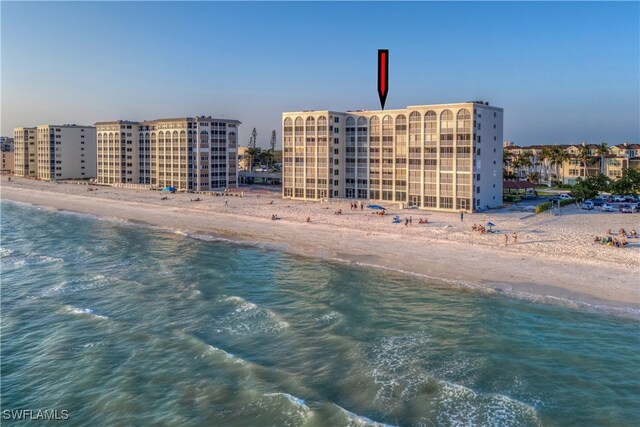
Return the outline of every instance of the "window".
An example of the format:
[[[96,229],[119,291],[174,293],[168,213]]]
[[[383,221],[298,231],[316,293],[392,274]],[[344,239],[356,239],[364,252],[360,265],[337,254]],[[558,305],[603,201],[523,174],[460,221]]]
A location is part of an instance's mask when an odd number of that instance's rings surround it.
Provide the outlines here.
[[[337,176],[339,175],[339,170],[335,169],[337,170],[334,170],[334,175]]]
[[[339,181],[338,180],[334,180],[334,185],[337,186],[339,185]]]
[[[479,182],[480,178],[480,176],[479,172],[476,176],[476,178]]]
[[[339,117],[334,117],[334,123],[339,123]]]
[[[334,154],[337,155],[339,154],[339,149],[337,148],[334,149]]]

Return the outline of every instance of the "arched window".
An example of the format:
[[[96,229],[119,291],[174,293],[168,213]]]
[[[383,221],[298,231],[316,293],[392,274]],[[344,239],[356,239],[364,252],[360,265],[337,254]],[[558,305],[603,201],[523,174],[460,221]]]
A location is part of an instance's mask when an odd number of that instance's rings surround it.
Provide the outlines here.
[[[303,133],[304,129],[303,119],[301,117],[297,117],[295,120],[295,132],[298,133]]]
[[[346,126],[355,126],[355,119],[352,117],[347,117],[346,122]]]
[[[441,120],[452,120],[453,118],[453,114],[449,109],[445,110],[441,113]]]
[[[284,123],[285,128],[287,126],[292,126],[292,119],[288,117],[286,119],[285,117]]]
[[[393,133],[393,120],[391,116],[387,115],[383,117],[382,123],[382,127],[383,135],[392,135]]]
[[[172,138],[174,143],[177,144],[179,143],[178,133],[177,131],[173,131]]]
[[[430,143],[437,143],[437,114],[433,111],[428,111],[425,115],[424,129],[425,137],[425,144]]]
[[[307,117],[306,122],[306,132],[309,133],[315,133],[315,119],[312,117]]]
[[[470,132],[471,128],[471,116],[469,110],[465,109],[460,109],[457,114],[457,128],[458,132]]]
[[[320,116],[317,120],[318,132],[319,134],[323,134],[327,132],[327,120],[326,116]]]
[[[142,140],[140,141],[144,140],[144,135],[141,131],[139,134],[139,140]]]
[[[158,134],[158,143],[160,144],[164,144],[164,132],[162,131],[161,130]]]
[[[470,119],[470,112],[466,109],[461,109],[457,114],[457,120],[466,120]]]
[[[406,130],[406,116],[401,114],[396,117],[396,132],[405,132]]]
[[[359,117],[357,122],[358,124],[358,126],[366,126],[367,122],[365,118],[363,117]]]
[[[420,142],[421,126],[421,114],[415,111],[410,114],[409,119],[409,140],[411,144]]]
[[[180,142],[182,145],[186,144],[186,133],[183,129],[180,133]]]
[[[370,133],[374,135],[379,135],[380,133],[380,120],[377,116],[373,116],[370,120]]]
[[[440,118],[440,125],[441,133],[452,133],[453,131],[453,114],[450,110],[446,109],[441,113]]]

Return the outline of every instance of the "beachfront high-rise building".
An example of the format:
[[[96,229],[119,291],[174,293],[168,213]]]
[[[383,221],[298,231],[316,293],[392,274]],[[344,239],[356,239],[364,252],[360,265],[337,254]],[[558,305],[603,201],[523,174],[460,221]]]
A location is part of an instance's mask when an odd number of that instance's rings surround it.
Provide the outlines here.
[[[98,169],[97,182],[108,184],[142,184],[157,187],[174,187],[180,190],[202,191],[227,188],[237,186],[237,146],[239,121],[230,119],[217,119],[204,116],[162,119],[140,122],[124,121],[102,122],[96,123],[98,147],[97,158]]]
[[[503,110],[480,101],[452,104],[410,106],[405,109],[380,111],[308,111],[283,113],[283,198],[314,200],[326,198],[370,199],[378,201],[397,202],[420,208],[451,211],[471,211],[502,205],[502,160]]]
[[[139,184],[150,183],[149,176],[149,144],[140,144],[139,133],[140,123],[129,121],[95,122],[97,138],[97,169],[96,182],[104,184],[121,184],[126,183]]]
[[[94,127],[65,124],[66,125],[38,125],[36,131],[36,141],[37,153],[36,157],[37,169],[36,177],[43,180],[76,179],[92,178],[96,176],[96,135]]]
[[[36,128],[22,127],[14,129],[14,163],[15,173],[17,176],[28,177],[35,177],[37,174],[37,157],[36,134]]]

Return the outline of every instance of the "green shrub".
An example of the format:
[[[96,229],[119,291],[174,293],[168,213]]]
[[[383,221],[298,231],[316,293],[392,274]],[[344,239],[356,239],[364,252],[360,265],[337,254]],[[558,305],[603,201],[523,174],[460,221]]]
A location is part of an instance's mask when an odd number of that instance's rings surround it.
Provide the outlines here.
[[[552,203],[551,201],[547,201],[540,204],[536,206],[535,211],[536,214],[538,214],[546,211],[551,209],[552,207]],[[571,199],[567,200],[560,200],[560,207],[562,207],[575,203],[575,199]]]
[[[544,202],[536,206],[535,211],[536,214],[538,214],[548,210],[551,209],[551,203],[549,200],[548,202]]]

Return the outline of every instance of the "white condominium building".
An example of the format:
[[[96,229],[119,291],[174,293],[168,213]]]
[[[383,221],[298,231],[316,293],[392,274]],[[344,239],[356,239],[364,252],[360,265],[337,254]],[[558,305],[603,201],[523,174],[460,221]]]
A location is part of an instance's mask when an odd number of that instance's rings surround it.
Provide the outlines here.
[[[140,183],[149,183],[149,154],[148,150],[149,144],[140,143],[139,134],[140,123],[128,121],[95,122],[97,137],[97,172],[96,181],[103,184]]]
[[[36,178],[48,180],[83,178],[92,178],[96,176],[96,135],[95,128],[90,126],[66,125],[38,125],[36,131],[37,156],[36,154],[37,170]]]
[[[97,182],[107,184],[118,184],[122,183],[145,184],[163,187],[168,186],[183,190],[203,191],[237,186],[237,145],[239,120],[192,117],[162,119],[140,122],[120,121],[96,123],[98,146],[98,169]]]
[[[15,173],[17,176],[28,177],[35,177],[37,174],[37,157],[36,134],[36,128],[21,127],[14,129],[14,151]]]
[[[308,111],[283,113],[283,198],[315,200],[327,197],[399,202],[411,206],[428,209],[451,211],[471,211],[502,205],[502,164],[503,110],[479,101],[453,104],[410,106],[405,109],[381,111]]]

